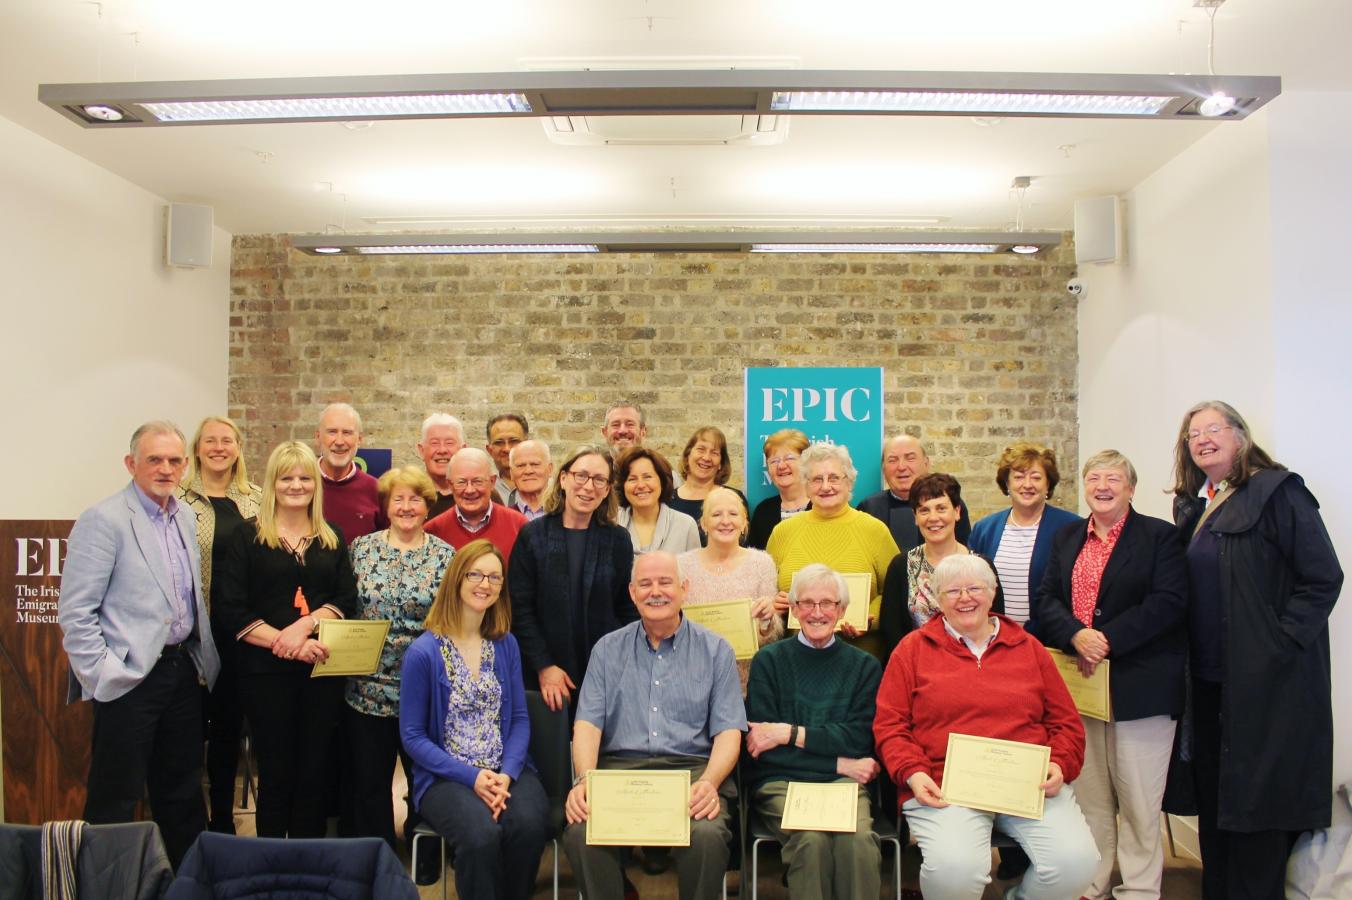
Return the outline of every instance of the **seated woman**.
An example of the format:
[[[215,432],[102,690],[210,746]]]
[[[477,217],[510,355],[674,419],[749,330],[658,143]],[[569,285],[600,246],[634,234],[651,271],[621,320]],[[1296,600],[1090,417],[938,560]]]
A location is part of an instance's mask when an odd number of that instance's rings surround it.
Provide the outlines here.
[[[800,454],[811,445],[806,435],[798,429],[783,429],[770,435],[763,444],[766,470],[776,493],[766,498],[757,505],[751,519],[747,542],[750,547],[765,549],[774,528],[784,519],[790,518],[810,507],[806,487],[799,474]]]
[[[672,508],[688,515],[697,522],[701,521],[704,500],[715,487],[726,486],[731,474],[731,460],[724,433],[715,426],[704,426],[696,430],[689,438],[681,455],[680,470],[683,481],[669,502]],[[747,502],[744,494],[735,488],[729,488],[741,498],[745,506]],[[701,544],[708,538],[701,531]]]
[[[413,761],[411,799],[424,821],[448,841],[454,851],[456,889],[459,897],[530,898],[549,827],[548,799],[527,755],[530,733],[518,644],[509,632],[510,612],[501,553],[487,540],[475,540],[456,552],[426,619],[426,631],[408,648],[402,667],[399,715],[402,744]]]
[[[865,787],[881,770],[873,755],[872,726],[881,667],[872,656],[835,638],[835,625],[850,604],[846,580],[823,564],[810,564],[797,572],[788,595],[802,626],[797,640],[780,641],[763,649],[753,659],[746,704],[749,727],[745,745],[753,761],[744,764],[753,803],[780,842],[791,897],[853,898],[878,896],[880,887],[880,841],[873,831],[869,797]],[[780,830],[789,781],[814,782],[854,781],[858,783],[856,831],[849,833]]]
[[[691,516],[671,508],[669,502],[673,495],[674,485],[670,463],[659,453],[643,446],[633,446],[622,451],[615,460],[614,483],[620,508],[615,521],[631,535],[635,554],[656,550],[676,554],[698,548],[701,544],[699,526]]]
[[[994,827],[1015,839],[1033,861],[1031,869],[1006,897],[1055,900],[1079,897],[1092,879],[1100,856],[1068,782],[1078,777],[1083,760],[1085,737],[1080,718],[1060,674],[1044,647],[1012,620],[990,614],[997,580],[986,561],[971,555],[953,555],[936,566],[931,579],[941,612],[903,640],[888,662],[877,698],[874,737],[884,767],[896,784],[901,810],[922,851],[920,887],[926,897],[980,898],[990,880],[990,834]],[[949,804],[940,790],[949,735],[953,730],[976,736],[1050,746],[1043,816],[1040,820],[987,812]]]

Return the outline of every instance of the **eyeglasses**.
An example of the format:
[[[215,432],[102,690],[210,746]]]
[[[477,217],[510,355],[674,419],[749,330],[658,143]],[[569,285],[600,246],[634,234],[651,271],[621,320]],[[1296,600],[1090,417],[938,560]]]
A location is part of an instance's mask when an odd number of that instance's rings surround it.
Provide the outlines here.
[[[965,595],[972,597],[974,599],[981,599],[985,594],[987,590],[986,586],[977,585],[975,586],[950,588],[943,591],[944,596],[950,601],[956,601],[960,599]]]
[[[808,484],[814,487],[819,488],[825,485],[836,487],[848,481],[843,475],[835,474],[824,476],[814,476],[808,480]]]
[[[476,478],[472,479],[457,479],[451,482],[452,489],[462,491],[469,487],[479,490],[485,489],[489,484],[488,478]]]
[[[1213,424],[1203,429],[1190,431],[1187,435],[1187,439],[1188,443],[1193,443],[1204,437],[1214,440],[1223,431],[1233,429],[1232,425]]]
[[[590,475],[584,472],[577,472],[569,471],[563,474],[568,475],[572,481],[575,487],[580,488],[585,487],[589,482],[598,490],[605,489],[609,483],[609,476],[605,475]]]
[[[807,600],[796,600],[794,606],[800,611],[800,615],[816,610],[829,614],[835,612],[840,605],[838,600],[809,601]]]
[[[772,466],[778,466],[784,464],[791,464],[799,461],[799,456],[795,454],[786,454],[788,455],[777,456],[767,459],[767,465]]]
[[[495,439],[491,442],[491,446],[499,448],[506,447],[514,447],[522,443],[524,439],[513,437]]]
[[[503,576],[499,574],[495,573],[490,574],[475,570],[471,570],[465,574],[465,579],[474,584],[480,584],[485,578],[491,586],[500,586],[503,582]]]

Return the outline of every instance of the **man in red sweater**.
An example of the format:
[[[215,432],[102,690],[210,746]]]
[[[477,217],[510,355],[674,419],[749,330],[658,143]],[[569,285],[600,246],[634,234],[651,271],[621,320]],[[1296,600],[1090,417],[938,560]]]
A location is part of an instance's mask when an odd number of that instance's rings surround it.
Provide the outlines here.
[[[332,403],[322,412],[316,434],[323,487],[323,510],[325,518],[340,529],[344,540],[350,544],[359,537],[387,527],[385,512],[378,504],[377,480],[356,464],[355,457],[362,440],[361,416],[347,403]]]
[[[496,479],[495,466],[489,454],[477,448],[466,447],[459,450],[452,459],[447,471],[455,506],[425,523],[425,531],[442,539],[458,550],[473,539],[488,539],[501,553],[507,563],[518,533],[526,522],[525,516],[513,509],[493,503]]]

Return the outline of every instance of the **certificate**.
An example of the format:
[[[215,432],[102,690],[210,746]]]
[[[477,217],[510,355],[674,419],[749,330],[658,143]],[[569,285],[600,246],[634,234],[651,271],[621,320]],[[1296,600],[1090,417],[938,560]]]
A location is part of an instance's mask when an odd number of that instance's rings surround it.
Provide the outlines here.
[[[682,607],[682,613],[687,619],[713,631],[729,642],[737,660],[751,659],[758,649],[757,629],[752,616],[752,599],[742,599],[709,603],[687,604]]]
[[[941,788],[945,801],[970,808],[1040,820],[1043,814],[1044,794],[1040,785],[1047,780],[1051,748],[1044,746],[954,733],[950,733]]]
[[[857,782],[851,781],[820,783],[789,782],[781,824],[783,831],[797,830],[853,833],[857,831],[858,817],[857,807],[859,794]]]
[[[872,573],[841,573],[846,582],[850,600],[845,613],[837,623],[836,630],[840,630],[842,624],[847,623],[862,632],[868,630],[868,619],[872,597]],[[791,605],[789,612],[788,629],[799,629],[800,625]]]
[[[587,799],[589,813],[586,824],[586,842],[590,845],[633,846],[690,846],[690,795],[691,773],[685,769],[661,770],[595,769],[587,773]]]
[[[1107,722],[1111,721],[1111,704],[1109,686],[1110,662],[1105,659],[1098,664],[1093,675],[1087,678],[1081,674],[1078,664],[1078,656],[1049,649],[1050,654],[1068,689],[1071,697],[1078,711],[1085,716]]]
[[[373,674],[377,668],[391,623],[387,620],[327,619],[319,620],[318,640],[328,649],[329,656],[326,661],[314,663],[311,677],[332,676],[357,676]]]

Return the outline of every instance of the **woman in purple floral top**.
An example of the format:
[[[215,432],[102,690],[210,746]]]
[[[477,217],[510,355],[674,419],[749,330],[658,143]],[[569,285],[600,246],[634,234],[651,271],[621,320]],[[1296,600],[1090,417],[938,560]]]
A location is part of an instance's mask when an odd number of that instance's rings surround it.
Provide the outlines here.
[[[378,482],[379,501],[390,522],[388,529],[360,537],[349,547],[362,611],[358,618],[392,622],[377,670],[372,675],[349,678],[346,688],[346,726],[351,764],[347,773],[351,799],[348,811],[355,835],[382,837],[393,847],[395,842],[391,789],[396,755],[400,748],[398,725],[400,669],[404,653],[423,629],[423,622],[455,552],[449,544],[423,531],[430,504],[436,499],[436,488],[422,468],[408,467],[387,471]]]
[[[447,841],[453,850],[457,895],[466,898],[530,898],[549,828],[548,799],[527,755],[530,731],[518,645],[509,631],[511,618],[501,553],[485,539],[466,544],[455,556],[425,622],[427,631],[413,642],[403,661],[399,733],[412,761],[412,799],[423,820]]]

